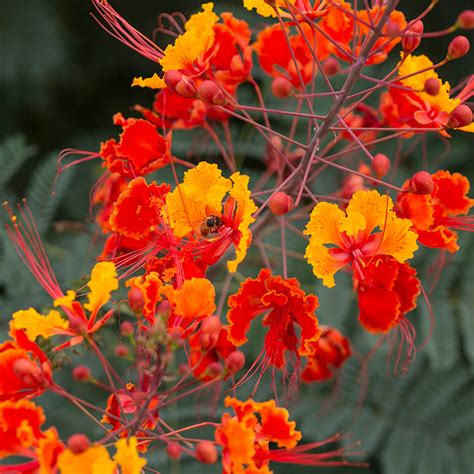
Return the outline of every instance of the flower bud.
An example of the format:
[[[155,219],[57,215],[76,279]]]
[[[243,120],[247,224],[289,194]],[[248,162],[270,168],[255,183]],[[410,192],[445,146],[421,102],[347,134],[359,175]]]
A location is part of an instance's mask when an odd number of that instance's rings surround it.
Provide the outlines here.
[[[460,28],[465,29],[473,29],[474,27],[474,10],[465,10],[459,14],[457,21],[457,24]]]
[[[416,49],[417,49],[421,42],[421,37],[424,30],[424,26],[422,20],[418,20],[410,26],[403,35],[401,43],[402,44],[402,48],[405,53],[412,53]]]
[[[198,86],[198,97],[203,101],[213,105],[223,105],[226,103],[226,99],[219,86],[215,81],[209,80],[205,80]]]
[[[195,97],[197,92],[196,87],[194,81],[186,76],[180,72],[176,70],[172,70],[165,73],[164,77],[164,81],[169,89],[181,96],[187,98],[191,98]]]
[[[375,155],[371,163],[371,168],[378,178],[382,178],[389,172],[391,165],[390,159],[384,154],[380,153]]]
[[[12,366],[13,371],[16,377],[22,381],[25,385],[32,386],[36,386],[41,384],[44,380],[43,374],[41,370],[35,363],[30,360],[25,358],[22,358],[15,361]]]
[[[115,348],[115,355],[119,357],[127,357],[129,353],[129,351],[128,347],[123,344],[118,344]]]
[[[237,373],[239,371],[244,367],[246,359],[244,353],[240,351],[234,351],[228,355],[224,362],[226,371],[231,374]]]
[[[175,460],[180,459],[182,450],[180,444],[176,442],[170,442],[167,446],[166,451],[167,453],[169,458]]]
[[[213,378],[218,377],[223,373],[224,369],[222,365],[218,362],[213,362],[207,366],[206,372],[208,376],[213,377]]]
[[[125,321],[121,323],[120,328],[120,332],[122,336],[130,336],[134,334],[135,330],[134,326],[131,322],[127,321]]]
[[[275,192],[271,197],[268,204],[270,209],[273,214],[278,216],[285,215],[293,209],[293,201],[292,197],[287,194],[283,192]]]
[[[470,48],[470,43],[468,39],[464,36],[457,36],[448,44],[448,50],[447,59],[457,59],[467,54]]]
[[[90,380],[92,376],[91,371],[89,368],[83,365],[79,365],[73,369],[72,375],[75,380],[78,381],[84,382]]]
[[[276,77],[272,82],[271,86],[273,95],[278,98],[286,98],[291,95],[293,90],[293,86],[289,80],[283,77]]]
[[[140,313],[143,309],[144,305],[144,297],[143,293],[139,288],[135,287],[131,287],[129,291],[128,292],[128,302],[131,310],[136,313]]]
[[[330,57],[324,61],[322,65],[323,70],[326,75],[328,76],[332,76],[338,74],[340,71],[340,63],[334,58]]]
[[[409,191],[415,194],[431,194],[434,189],[434,183],[431,174],[425,171],[420,171],[413,175],[410,181],[409,186]]]
[[[68,449],[72,451],[76,455],[82,453],[88,449],[90,445],[90,441],[86,435],[78,433],[69,437],[67,444]]]
[[[208,350],[213,348],[217,344],[222,326],[219,317],[215,316],[211,316],[204,319],[201,324],[200,338],[200,342],[201,346],[204,350]]]
[[[424,84],[424,91],[428,94],[432,96],[437,96],[440,90],[440,83],[439,79],[433,77],[426,80]]]
[[[395,38],[399,36],[400,34],[400,26],[397,22],[390,20],[388,20],[386,28],[386,32],[387,36],[391,38]]]
[[[468,126],[472,123],[473,117],[472,111],[470,107],[464,104],[461,104],[456,107],[451,113],[448,123],[448,128],[456,128]]]
[[[196,459],[202,463],[207,464],[212,464],[216,462],[218,458],[218,454],[217,450],[215,446],[212,442],[208,441],[201,441],[196,445],[195,451]]]

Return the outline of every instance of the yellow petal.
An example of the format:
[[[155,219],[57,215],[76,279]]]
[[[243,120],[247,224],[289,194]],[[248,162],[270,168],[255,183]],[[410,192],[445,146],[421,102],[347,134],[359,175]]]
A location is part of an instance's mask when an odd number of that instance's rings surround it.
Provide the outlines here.
[[[418,235],[411,230],[412,222],[408,219],[402,219],[391,214],[388,219],[387,223],[382,232],[383,238],[377,253],[382,254],[390,255],[402,263],[413,257],[414,253],[418,248],[417,241]]]
[[[363,231],[366,227],[366,221],[363,215],[357,212],[353,211],[345,218],[341,224],[340,230],[345,232],[349,236],[356,237],[360,231]]]
[[[103,305],[108,302],[111,296],[111,292],[118,289],[118,281],[115,266],[113,262],[99,262],[93,268],[90,281],[87,285],[91,290],[88,296],[89,303],[84,304],[84,308],[92,312],[96,311]]]
[[[79,454],[74,454],[71,450],[67,449],[59,454],[57,463],[60,473],[61,474],[114,474],[116,466],[115,462],[111,460],[107,450],[104,446],[98,445],[100,446],[91,446],[85,451]]]
[[[137,440],[134,436],[127,439],[122,439],[116,442],[115,445],[117,449],[117,452],[114,459],[121,469],[121,474],[140,474],[142,467],[146,465],[147,461],[139,456],[137,450]]]
[[[65,307],[71,309],[72,307],[72,303],[75,299],[76,297],[76,293],[72,290],[68,290],[66,295],[62,297],[58,298],[54,300],[54,307],[64,306]]]
[[[230,178],[233,183],[233,186],[228,195],[236,201],[236,213],[235,218],[238,223],[238,229],[241,233],[241,237],[239,242],[236,247],[236,258],[227,262],[228,271],[232,273],[236,271],[238,266],[244,259],[251,243],[252,237],[249,227],[256,219],[252,216],[258,209],[254,202],[251,198],[251,194],[249,190],[249,177],[236,172],[232,174]]]
[[[61,317],[60,313],[55,310],[51,310],[46,316],[39,313],[33,308],[28,309],[15,312],[10,323],[10,329],[21,329],[25,330],[27,337],[33,341],[38,337],[48,338],[57,333],[58,330],[63,330],[69,328],[69,323]]]
[[[154,89],[161,89],[166,87],[166,84],[163,79],[158,76],[158,74],[154,73],[152,77],[146,78],[140,77],[136,77],[133,79],[132,86],[146,87]]]
[[[243,4],[246,9],[250,10],[255,9],[258,14],[265,17],[276,17],[275,9],[269,3],[264,0],[243,0]],[[285,0],[277,0],[277,4],[279,8],[285,7]],[[296,0],[288,0],[288,4],[294,4]]]
[[[326,287],[331,288],[335,286],[334,276],[336,272],[345,266],[346,262],[337,260],[332,257],[328,249],[315,239],[311,239],[306,249],[305,257],[310,265],[312,265],[314,275],[318,278],[322,279],[323,283]]]
[[[337,205],[325,202],[321,202],[316,205],[311,213],[309,221],[304,232],[307,235],[311,236],[314,241],[322,244],[326,244],[330,243],[339,246],[341,245],[340,228],[345,219],[345,214]]]

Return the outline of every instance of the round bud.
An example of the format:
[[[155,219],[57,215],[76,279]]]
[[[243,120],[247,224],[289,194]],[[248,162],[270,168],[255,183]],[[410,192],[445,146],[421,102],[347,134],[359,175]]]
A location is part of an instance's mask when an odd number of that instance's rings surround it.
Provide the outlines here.
[[[115,355],[119,357],[127,357],[129,353],[129,351],[128,347],[122,344],[118,344],[115,348]]]
[[[416,194],[431,194],[434,189],[434,183],[431,174],[425,171],[420,171],[413,175],[410,181],[409,187],[409,191]]]
[[[272,213],[276,215],[285,215],[293,209],[293,201],[292,197],[287,194],[283,192],[275,192],[271,197],[269,201],[269,207]]]
[[[340,71],[340,63],[334,58],[330,57],[324,61],[322,65],[323,70],[326,75],[328,76],[332,76],[338,74]]]
[[[220,376],[223,372],[224,370],[223,365],[217,362],[213,362],[207,366],[206,372],[209,376],[214,378]]]
[[[386,28],[386,32],[387,36],[391,38],[395,38],[399,36],[400,34],[400,26],[397,22],[390,20],[388,20]]]
[[[140,313],[143,309],[144,305],[144,297],[143,293],[139,288],[135,287],[131,287],[129,291],[128,292],[128,302],[131,310],[136,313]]]
[[[451,113],[448,123],[448,127],[452,128],[456,128],[468,126],[472,123],[473,117],[472,111],[470,107],[464,104],[461,104],[456,107]]]
[[[180,444],[176,442],[170,442],[167,446],[166,451],[167,453],[169,458],[175,460],[180,459],[182,450]]]
[[[22,381],[25,385],[32,386],[36,386],[42,383],[44,378],[41,369],[34,363],[30,360],[25,358],[15,360],[12,366],[13,371],[16,377]]]
[[[213,348],[217,344],[222,326],[220,319],[216,316],[211,316],[204,319],[201,324],[200,338],[200,342],[201,346],[204,350],[208,350]]]
[[[465,10],[459,14],[457,21],[457,24],[460,28],[465,29],[473,29],[474,27],[474,10]]]
[[[166,301],[163,301],[158,305],[157,310],[158,314],[165,318],[166,318],[170,315],[171,311],[171,305],[169,301],[168,300],[164,300]]]
[[[424,30],[424,26],[422,20],[418,20],[412,24],[405,32],[402,38],[401,44],[404,52],[406,53],[410,53],[417,49],[421,42],[421,38]]]
[[[68,449],[72,451],[75,454],[80,454],[87,450],[90,445],[90,441],[86,435],[79,433],[73,435],[68,439],[67,444]]]
[[[380,153],[375,155],[371,163],[371,168],[378,178],[382,178],[389,172],[391,165],[390,159],[384,154]]]
[[[468,39],[464,36],[457,36],[448,44],[448,50],[447,59],[457,59],[467,54],[470,48],[470,43]]]
[[[209,80],[205,80],[198,86],[198,97],[202,100],[212,105],[223,105],[226,103],[226,99],[219,86],[215,81]]]
[[[92,376],[91,371],[89,368],[83,365],[80,365],[74,368],[72,373],[73,377],[76,381],[80,381],[82,382],[90,380]]]
[[[196,87],[194,81],[186,76],[180,72],[175,70],[172,70],[165,73],[164,77],[164,81],[169,89],[181,96],[187,98],[191,98],[195,97],[197,92]]]
[[[276,77],[272,82],[272,87],[271,85],[273,95],[278,98],[286,98],[291,95],[293,90],[293,86],[289,80],[283,77]]]
[[[208,441],[201,441],[196,445],[195,451],[196,459],[202,463],[207,464],[212,464],[216,462],[218,458],[218,454],[217,450],[215,446],[212,442]]]
[[[244,367],[246,359],[244,353],[240,351],[234,351],[228,355],[224,362],[226,371],[231,374],[235,373],[239,371]]]
[[[424,91],[429,94],[429,95],[434,96],[438,95],[440,88],[440,83],[439,79],[433,77],[426,80],[424,84]]]
[[[134,334],[135,330],[134,326],[131,322],[127,321],[124,321],[120,326],[120,331],[121,335],[126,336],[130,336]]]

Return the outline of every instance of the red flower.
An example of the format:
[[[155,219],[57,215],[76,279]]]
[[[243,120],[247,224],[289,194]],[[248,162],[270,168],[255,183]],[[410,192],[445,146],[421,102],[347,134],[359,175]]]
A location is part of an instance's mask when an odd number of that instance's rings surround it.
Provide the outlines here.
[[[114,116],[114,124],[122,126],[123,132],[118,143],[115,139],[111,139],[101,144],[101,149],[100,154],[104,161],[104,166],[113,171],[130,178],[147,174],[165,166],[171,159],[170,147],[171,136],[164,137],[160,135],[153,124],[145,120],[132,118],[126,119],[119,113]]]
[[[312,343],[318,340],[320,333],[317,319],[314,312],[318,306],[318,300],[316,296],[311,294],[307,295],[300,289],[298,281],[293,278],[285,279],[280,276],[272,276],[270,270],[262,269],[256,279],[247,279],[241,286],[237,293],[229,297],[228,302],[230,310],[227,316],[229,323],[229,340],[237,346],[244,344],[248,340],[246,334],[249,329],[251,321],[259,315],[264,315],[263,325],[269,327],[264,346],[269,363],[279,368],[283,368],[285,361],[285,352],[291,352],[298,356],[311,354],[313,350]],[[296,325],[301,329],[299,336],[295,329]]]
[[[427,247],[445,249],[452,253],[460,249],[457,240],[457,233],[451,229],[467,230],[474,231],[473,216],[461,216],[467,214],[474,203],[474,199],[470,199],[467,195],[470,188],[469,180],[464,176],[458,173],[452,174],[448,171],[439,170],[432,175],[434,188],[431,194],[421,195],[408,192],[400,193],[397,202],[400,214],[410,219],[418,235],[418,241]],[[404,185],[404,189],[408,189],[409,185],[408,180]]]
[[[335,328],[328,326],[320,326],[321,334],[320,338],[312,344],[314,352],[307,357],[307,364],[302,374],[302,379],[306,382],[322,381],[330,379],[334,375],[335,369],[340,368],[345,361],[351,356],[351,350],[349,340],[345,337]]]

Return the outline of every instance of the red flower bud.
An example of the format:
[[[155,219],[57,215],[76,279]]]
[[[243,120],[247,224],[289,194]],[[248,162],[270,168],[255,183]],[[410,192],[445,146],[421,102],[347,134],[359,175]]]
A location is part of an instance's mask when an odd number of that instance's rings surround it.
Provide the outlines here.
[[[204,350],[208,350],[213,348],[217,344],[222,326],[219,317],[215,316],[211,316],[204,319],[201,324],[200,338],[200,342],[201,346]]]
[[[167,446],[166,451],[167,453],[169,458],[175,460],[180,459],[182,450],[180,444],[176,442],[170,442]]]
[[[214,378],[220,376],[223,372],[224,370],[223,365],[217,362],[213,362],[207,366],[206,372],[209,376]]]
[[[210,104],[215,105],[223,105],[226,103],[226,99],[219,86],[215,81],[209,80],[205,80],[198,86],[198,95],[201,100]]]
[[[432,194],[434,187],[434,183],[431,174],[425,171],[420,171],[413,175],[410,181],[409,187],[409,191],[416,194]]]
[[[92,376],[90,369],[88,367],[81,365],[78,366],[74,368],[72,373],[73,377],[76,381],[81,381],[81,382],[90,380]]]
[[[218,454],[217,450],[215,446],[212,442],[208,441],[201,441],[196,445],[195,451],[196,459],[202,463],[207,464],[212,464],[216,462],[218,458]]]
[[[465,29],[473,29],[474,27],[474,10],[465,10],[459,14],[457,21],[457,24],[460,28]]]
[[[135,330],[134,326],[131,322],[127,321],[124,321],[120,326],[120,331],[121,335],[125,336],[129,336],[134,334]]]
[[[122,344],[118,344],[115,348],[115,355],[119,357],[127,357],[129,353],[129,351],[128,347]]]
[[[86,435],[79,433],[73,435],[68,439],[67,443],[67,447],[75,454],[80,454],[87,450],[90,445],[90,441]]]
[[[273,80],[272,85],[272,92],[275,97],[280,98],[285,98],[289,97],[292,93],[294,87],[293,86],[290,81],[283,77],[278,77]]]
[[[448,123],[448,127],[453,128],[465,127],[471,124],[473,120],[473,116],[471,108],[465,104],[461,104],[456,107],[452,112]]]
[[[165,73],[164,77],[164,81],[169,89],[181,96],[187,98],[191,98],[195,97],[197,92],[196,87],[194,81],[186,76],[180,72],[175,70],[172,70]]]
[[[448,50],[447,59],[456,59],[461,57],[467,54],[470,48],[470,43],[468,39],[464,36],[457,36],[448,44]]]
[[[323,62],[322,67],[326,75],[331,76],[338,74],[340,71],[340,63],[334,58],[330,57]]]
[[[33,361],[26,359],[17,359],[13,364],[12,368],[14,373],[25,385],[32,386],[36,386],[41,385],[44,381],[44,377],[42,371]]]
[[[128,302],[131,310],[136,313],[140,313],[143,309],[144,305],[144,296],[141,290],[140,289],[136,287],[132,287],[128,292]]]
[[[400,34],[400,25],[394,21],[388,20],[386,28],[386,34],[391,38],[395,38],[399,36]]]
[[[430,95],[434,96],[438,95],[440,88],[440,83],[439,79],[435,78],[430,78],[425,81],[424,88],[425,92],[429,94]]]
[[[228,355],[224,362],[226,371],[231,374],[235,373],[241,370],[244,366],[246,361],[244,353],[240,351],[234,351]]]
[[[278,215],[283,215],[287,213],[293,209],[293,201],[292,197],[287,194],[283,192],[275,192],[271,197],[269,203],[269,207],[273,214]]]
[[[401,42],[404,53],[412,53],[416,49],[417,49],[421,42],[421,35],[423,34],[424,28],[423,22],[420,20],[418,20],[410,26],[406,31],[403,36]]]
[[[371,168],[378,178],[382,178],[389,172],[391,165],[390,159],[384,154],[380,153],[375,155],[371,163]]]

